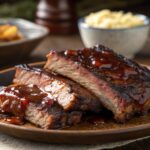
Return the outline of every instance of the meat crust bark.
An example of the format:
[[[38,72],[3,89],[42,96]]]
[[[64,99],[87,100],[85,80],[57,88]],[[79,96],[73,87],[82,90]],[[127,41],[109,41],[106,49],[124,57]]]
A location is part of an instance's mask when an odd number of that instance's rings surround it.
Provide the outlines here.
[[[102,105],[113,112],[116,120],[122,122],[123,122],[127,119],[131,118],[135,113],[142,113],[147,112],[150,108],[150,70],[145,67],[139,65],[135,62],[115,53],[110,49],[102,45],[98,45],[91,48],[87,48],[78,50],[67,50],[60,53],[53,50],[47,55],[48,59],[44,68],[62,75],[67,77],[77,82],[86,88],[97,96]]]
[[[62,106],[64,110],[68,111],[72,110],[93,111],[97,112],[100,111],[101,106],[100,103],[95,95],[90,92],[83,87],[71,80],[61,76],[53,73],[47,72],[43,70],[35,68],[32,68],[26,65],[21,65],[16,67],[16,72],[15,77],[13,81],[16,84],[23,84],[27,85],[28,84],[32,84],[37,85],[40,89],[49,93],[52,98],[53,99],[58,102],[58,104]]]

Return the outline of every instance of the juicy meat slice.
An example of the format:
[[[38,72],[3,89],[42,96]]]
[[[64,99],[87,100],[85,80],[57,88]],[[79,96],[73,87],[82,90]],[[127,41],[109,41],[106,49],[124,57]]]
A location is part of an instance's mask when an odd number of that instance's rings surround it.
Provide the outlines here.
[[[47,93],[44,93],[37,88],[37,86],[29,85],[28,86],[22,85],[14,85],[7,87],[0,91],[0,107],[1,113],[8,113],[13,115],[21,119],[21,120],[25,119],[30,122],[42,128],[48,129],[57,128],[61,128],[79,123],[81,119],[82,113],[78,111],[66,112],[55,102],[50,98],[49,97]]]
[[[134,62],[120,55],[116,54],[110,49],[102,45],[98,45],[91,48],[87,48],[79,50],[67,50],[60,53],[55,51],[51,51],[47,56],[48,60],[44,68],[55,72],[65,76],[77,82],[95,94],[103,105],[105,107],[113,112],[116,120],[122,122],[129,118],[136,113],[140,113],[147,112],[150,108],[150,71],[145,67],[141,66]]]
[[[83,87],[71,80],[61,76],[53,73],[47,72],[43,70],[35,68],[32,68],[26,65],[21,65],[16,68],[16,72],[15,77],[13,81],[16,84],[32,84],[37,85],[40,89],[49,93],[49,94],[52,98],[53,99],[58,102],[58,104],[62,106],[64,110],[83,110],[83,111],[87,110],[96,111],[100,111],[100,103],[95,95],[90,92]]]
[[[46,110],[40,110],[39,107],[41,106],[37,105],[33,104],[35,103],[30,103],[26,110],[25,115],[25,119],[30,122],[42,128],[49,129],[65,128],[69,126],[75,125],[81,122],[82,114],[83,113],[78,111],[64,112],[64,111],[57,103],[53,103],[55,104],[50,108],[45,111]]]

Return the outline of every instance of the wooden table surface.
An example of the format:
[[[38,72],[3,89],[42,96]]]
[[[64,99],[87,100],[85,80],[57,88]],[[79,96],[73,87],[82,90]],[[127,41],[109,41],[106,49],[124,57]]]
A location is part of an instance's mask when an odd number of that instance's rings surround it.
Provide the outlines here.
[[[6,65],[7,64],[0,64],[0,67],[1,69],[16,65],[16,64],[25,63],[29,63],[33,62],[46,60],[46,55],[51,49],[55,49],[61,51],[59,50],[64,50],[68,48],[76,49],[84,47],[84,46],[81,40],[79,35],[64,35],[60,36],[56,35],[49,35],[48,37],[44,39],[32,53],[30,56],[31,57],[25,58],[25,59],[18,62],[14,62]],[[150,65],[150,36],[145,46],[141,52],[141,54],[136,55],[135,59],[134,60],[138,62],[143,64]],[[143,54],[142,51],[149,51],[149,54]]]
[[[50,49],[63,50],[69,48],[75,49],[82,48],[84,46],[79,36],[77,35],[62,36],[50,35],[52,36],[48,36],[36,49],[32,54],[32,58],[35,58],[33,59],[35,60],[39,60],[41,59],[39,58],[44,59],[46,54],[48,53]],[[149,38],[144,48],[142,49],[144,50],[141,50],[140,54],[139,54],[135,57],[135,61],[137,61],[137,62],[145,64],[150,65],[150,38]],[[142,51],[149,51],[149,55],[142,54]],[[31,60],[33,61],[32,59]]]
[[[24,60],[20,61],[22,62],[16,62],[19,63],[28,63],[37,61],[41,61],[46,60],[46,59],[45,55],[51,50],[49,49],[63,50],[69,48],[75,49],[84,47],[83,46],[83,44],[79,36],[80,35],[76,35],[62,36],[50,35],[41,43],[40,44],[31,55],[28,59]],[[150,149],[150,139],[142,141],[138,142],[137,142],[124,146],[120,148],[116,148],[116,150],[127,150],[131,149],[142,150],[146,150]],[[143,64],[150,65],[150,52],[149,53],[149,55],[139,54],[135,57],[135,61],[136,61]],[[144,50],[145,51],[150,51],[150,38],[149,39],[142,51]]]

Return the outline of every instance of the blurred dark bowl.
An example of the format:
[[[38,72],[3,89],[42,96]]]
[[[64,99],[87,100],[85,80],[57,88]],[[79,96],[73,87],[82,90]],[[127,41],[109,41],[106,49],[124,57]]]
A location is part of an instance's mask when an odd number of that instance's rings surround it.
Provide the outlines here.
[[[12,24],[17,26],[22,34],[24,38],[23,38],[20,40],[9,42],[1,42],[0,45],[0,63],[5,63],[7,64],[14,61],[18,61],[22,59],[27,57],[35,48],[47,35],[48,33],[48,29],[45,27],[40,26],[29,21],[22,19],[13,19],[15,18],[1,19],[0,17],[0,24]]]

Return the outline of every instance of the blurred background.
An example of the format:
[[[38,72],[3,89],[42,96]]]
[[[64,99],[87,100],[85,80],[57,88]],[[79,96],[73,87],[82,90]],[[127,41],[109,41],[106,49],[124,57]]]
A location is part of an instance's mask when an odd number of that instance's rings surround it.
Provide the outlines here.
[[[29,55],[21,55],[20,59],[15,59],[15,58],[11,61],[4,57],[0,60],[5,59],[5,61],[0,62],[0,67],[4,67],[13,65],[19,63],[26,63],[45,60],[45,56],[49,51],[51,49],[63,50],[64,49],[71,48],[75,49],[79,48],[84,47],[83,43],[80,36],[77,25],[77,20],[81,17],[85,16],[92,12],[98,11],[104,9],[119,10],[130,11],[134,13],[140,13],[145,15],[150,16],[150,0],[4,0],[0,0],[0,19],[7,18],[21,18],[35,23],[41,25],[45,27],[49,30],[49,34],[36,44]],[[135,57],[135,60],[141,63],[150,64],[149,57],[150,59],[150,47],[149,45],[150,41],[149,37],[145,45]],[[21,54],[21,47],[19,51]],[[0,58],[2,55],[0,51]],[[9,50],[8,55],[11,50]],[[35,34],[35,32],[32,33]],[[1,44],[0,47],[1,50]],[[130,37],[133,38],[135,37]]]
[[[116,10],[120,10],[131,11],[139,13],[143,13],[146,15],[150,15],[150,9],[149,0],[71,0],[69,1],[74,1],[76,4],[76,9],[78,17],[84,16],[90,13],[91,12],[96,11],[107,8],[109,9]],[[0,16],[3,17],[14,17],[28,19],[34,21],[35,19],[35,13],[39,0],[0,0]],[[62,1],[61,4],[67,2],[67,0],[60,0],[58,1]],[[53,3],[58,0],[50,0],[51,2],[52,3]]]

